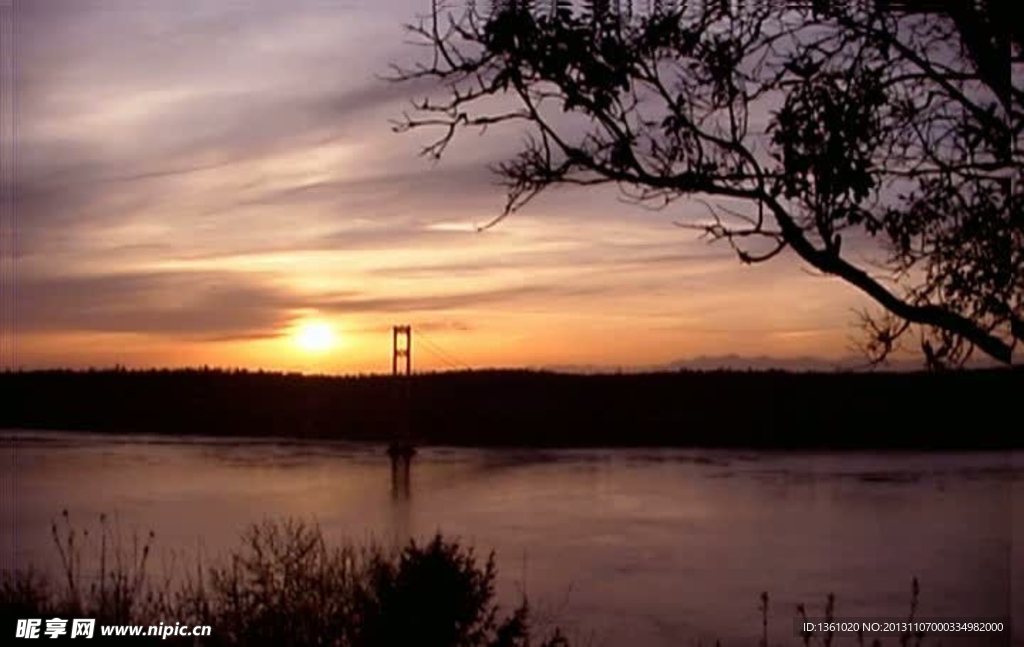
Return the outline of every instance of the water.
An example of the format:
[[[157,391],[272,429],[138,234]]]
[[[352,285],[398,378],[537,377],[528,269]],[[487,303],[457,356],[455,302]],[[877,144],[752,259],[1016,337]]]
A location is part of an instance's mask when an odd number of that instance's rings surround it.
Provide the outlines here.
[[[7,563],[54,565],[49,526],[65,507],[77,523],[93,525],[101,512],[114,515],[123,533],[155,531],[162,566],[171,570],[182,555],[215,559],[234,544],[247,523],[286,516],[316,519],[330,538],[391,541],[443,531],[472,543],[480,553],[497,551],[500,598],[511,604],[524,588],[538,614],[553,618],[571,634],[600,646],[673,647],[721,638],[724,644],[755,644],[760,631],[759,594],[769,590],[772,643],[793,644],[793,608],[802,600],[818,615],[828,592],[836,593],[838,616],[855,619],[904,617],[909,609],[911,579],[917,575],[923,588],[919,616],[946,618],[1015,616],[1024,630],[1024,515],[1018,502],[1024,491],[1024,460],[1013,454],[857,454],[725,452],[658,449],[541,451],[427,448],[415,458],[409,499],[392,498],[389,464],[382,447],[341,443],[4,432],[1,550]],[[945,645],[1009,644],[976,634],[942,636]]]

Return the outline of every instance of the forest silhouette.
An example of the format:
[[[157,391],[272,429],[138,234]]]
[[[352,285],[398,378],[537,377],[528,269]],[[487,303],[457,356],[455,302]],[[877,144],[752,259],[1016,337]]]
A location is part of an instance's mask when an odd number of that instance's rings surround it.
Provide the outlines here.
[[[574,374],[519,370],[488,370],[417,374],[410,376],[333,376],[218,369],[38,371],[0,373],[0,387],[7,403],[0,411],[0,426],[8,428],[221,436],[265,436],[387,442],[397,435],[407,435],[418,443],[487,446],[670,446],[747,448],[912,449],[1006,449],[1020,446],[1019,435],[1009,422],[1014,394],[1024,393],[1024,370],[1018,367],[969,371],[837,373],[694,371],[626,374]]]

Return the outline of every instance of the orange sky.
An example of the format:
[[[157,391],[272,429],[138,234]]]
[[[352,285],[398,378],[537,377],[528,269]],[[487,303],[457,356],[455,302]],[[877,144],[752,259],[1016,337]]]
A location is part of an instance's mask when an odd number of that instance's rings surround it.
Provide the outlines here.
[[[346,373],[390,370],[390,325],[407,322],[449,354],[444,362],[417,343],[414,358],[418,370],[454,365],[631,367],[654,366],[703,355],[840,358],[851,354],[856,309],[867,303],[842,283],[810,275],[792,257],[744,268],[725,246],[711,246],[672,222],[702,217],[703,206],[683,201],[664,213],[638,210],[609,191],[556,190],[489,231],[474,230],[499,212],[504,196],[484,167],[514,151],[521,133],[509,130],[460,138],[443,161],[435,166],[416,156],[422,137],[393,135],[389,122],[420,89],[380,81],[389,61],[410,60],[417,51],[402,45],[401,25],[427,6],[422,2],[171,3],[106,0],[99,2],[15,2],[15,348],[3,357],[5,367],[219,365]],[[299,344],[294,331],[311,320],[330,327],[335,338],[329,349],[309,350]]]

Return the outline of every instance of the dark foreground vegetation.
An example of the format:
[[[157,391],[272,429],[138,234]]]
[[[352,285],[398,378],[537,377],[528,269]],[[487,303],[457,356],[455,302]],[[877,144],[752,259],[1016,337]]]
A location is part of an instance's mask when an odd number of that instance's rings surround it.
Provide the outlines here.
[[[1018,368],[930,373],[673,372],[638,374],[581,375],[523,371],[476,371],[417,375],[407,379],[383,376],[339,377],[221,370],[91,371],[8,372],[0,374],[0,388],[5,404],[0,409],[0,427],[119,432],[319,438],[385,441],[402,432],[429,444],[535,446],[637,446],[648,445],[770,448],[1019,449],[1020,431],[1012,424],[1015,399],[1024,393],[1024,370]]]
[[[567,641],[553,628],[544,639],[532,635],[526,600],[507,612],[494,602],[496,570],[493,555],[481,561],[470,548],[438,536],[424,543],[412,542],[399,551],[375,545],[328,546],[317,526],[295,521],[267,522],[252,526],[243,534],[241,546],[222,562],[205,567],[201,563],[183,564],[173,572],[159,573],[153,566],[153,535],[122,542],[104,518],[94,536],[68,523],[67,513],[54,525],[53,538],[64,571],[55,579],[34,571],[5,572],[0,583],[0,614],[9,636],[15,636],[17,619],[90,618],[97,620],[93,640],[122,644],[174,644],[219,646],[460,647],[568,647]],[[197,640],[192,636],[102,637],[101,626],[133,624],[152,626],[161,625],[210,626],[210,635]]]
[[[48,641],[46,619],[68,619],[68,631],[58,638],[70,640],[70,619],[85,618],[97,621],[89,644],[139,644],[276,647],[570,647],[573,643],[551,622],[536,623],[525,597],[512,609],[501,608],[495,601],[495,555],[480,559],[471,548],[438,534],[425,543],[412,541],[401,549],[388,549],[379,544],[330,546],[316,525],[294,520],[266,521],[245,530],[239,547],[214,564],[185,560],[164,561],[163,569],[154,568],[154,536],[124,538],[102,515],[94,532],[71,524],[67,511],[53,525],[53,543],[62,568],[54,575],[30,569],[0,572],[0,622],[11,637],[19,619],[43,619],[38,637]],[[141,625],[148,627],[186,626],[211,628],[202,638],[182,635],[113,637],[102,634],[102,626]],[[840,637],[827,632],[801,631],[791,643],[809,646],[853,645],[879,647],[882,641],[863,635]],[[760,594],[761,627],[757,647],[768,646],[769,595]],[[905,632],[888,644],[922,646],[926,634]],[[832,622],[835,617],[835,597],[829,594],[817,621]],[[914,579],[907,622],[915,620],[919,589]],[[808,612],[802,604],[796,607],[797,618],[808,621]],[[791,617],[787,608],[771,614]]]

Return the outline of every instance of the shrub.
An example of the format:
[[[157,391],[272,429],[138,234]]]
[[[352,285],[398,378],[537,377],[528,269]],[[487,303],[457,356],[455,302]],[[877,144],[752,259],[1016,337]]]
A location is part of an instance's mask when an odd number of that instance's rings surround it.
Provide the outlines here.
[[[221,564],[178,573],[157,583],[147,569],[153,535],[140,542],[136,536],[126,549],[101,516],[99,542],[93,571],[83,567],[84,551],[93,545],[87,532],[78,533],[64,512],[62,522],[52,527],[63,575],[60,585],[35,570],[4,573],[0,583],[0,616],[11,630],[18,618],[97,618],[97,625],[176,623],[211,626],[213,635],[202,639],[202,645],[297,647],[527,647],[532,644],[526,600],[504,617],[494,599],[497,573],[493,553],[481,565],[472,549],[438,535],[423,544],[412,541],[400,550],[389,550],[379,544],[328,546],[319,527],[296,520],[269,521],[251,526],[243,533],[241,545]],[[567,647],[568,643],[557,631],[538,647]],[[192,638],[171,638],[160,643],[194,644]]]

